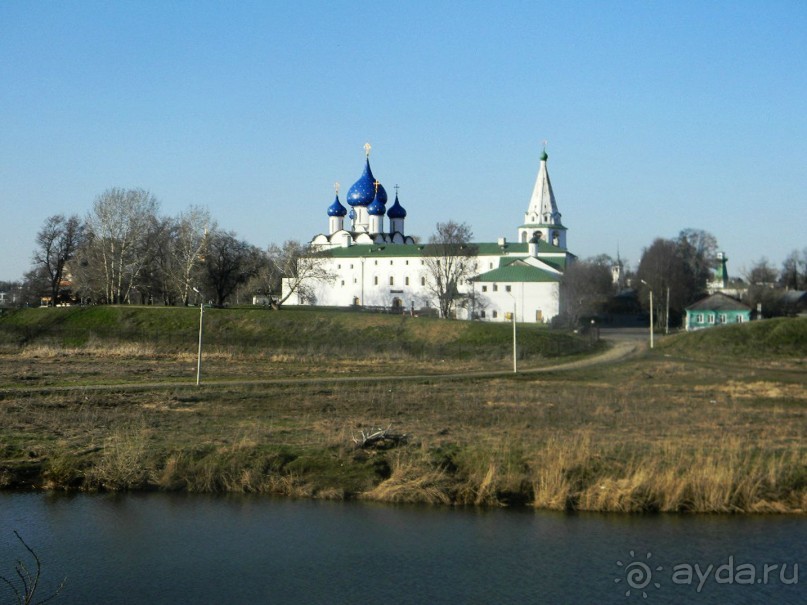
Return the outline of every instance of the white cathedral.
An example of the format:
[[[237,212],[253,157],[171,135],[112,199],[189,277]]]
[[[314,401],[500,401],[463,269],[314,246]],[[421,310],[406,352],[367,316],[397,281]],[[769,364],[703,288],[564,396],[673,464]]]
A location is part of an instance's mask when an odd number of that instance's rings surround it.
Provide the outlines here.
[[[370,145],[365,146],[366,161],[362,175],[349,189],[346,200],[350,211],[339,200],[338,184],[334,202],[326,209],[329,220],[328,233],[315,236],[310,244],[330,278],[307,283],[305,288],[289,294],[290,280],[283,280],[283,297],[288,296],[286,304],[344,307],[358,306],[382,308],[398,312],[416,313],[440,307],[428,286],[431,277],[425,266],[429,245],[420,243],[406,233],[405,224],[407,213],[398,199],[397,188],[394,202],[387,208],[388,197],[385,189],[374,177],[369,164]],[[514,311],[517,322],[548,322],[562,311],[560,283],[565,267],[576,258],[566,250],[566,229],[562,224],[547,169],[547,152],[543,150],[537,177],[523,223],[517,228],[517,242],[509,242],[503,237],[494,243],[474,243],[476,275],[460,286],[465,303],[455,311],[458,319],[477,319],[487,321],[507,321]]]

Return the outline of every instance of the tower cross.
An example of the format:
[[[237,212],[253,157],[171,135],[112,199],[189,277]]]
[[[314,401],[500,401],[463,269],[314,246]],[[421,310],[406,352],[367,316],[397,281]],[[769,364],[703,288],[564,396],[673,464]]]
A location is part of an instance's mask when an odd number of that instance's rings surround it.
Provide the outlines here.
[[[340,183],[338,181],[334,183],[334,185],[335,193],[338,195],[340,187]]]
[[[371,147],[370,143],[368,141],[364,146],[365,153],[367,158],[369,158]]]

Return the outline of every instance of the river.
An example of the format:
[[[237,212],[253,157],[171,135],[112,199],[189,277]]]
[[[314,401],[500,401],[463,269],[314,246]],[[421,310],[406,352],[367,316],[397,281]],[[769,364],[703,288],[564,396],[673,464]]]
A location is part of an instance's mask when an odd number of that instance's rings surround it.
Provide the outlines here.
[[[487,510],[342,502],[297,501],[265,497],[158,494],[97,495],[0,492],[0,575],[18,585],[13,563],[20,559],[32,570],[35,562],[13,534],[16,529],[42,561],[42,583],[36,594],[41,599],[51,594],[65,576],[65,585],[52,603],[58,604],[383,603],[709,603],[807,603],[807,518],[796,516],[712,516],[569,514],[523,510]],[[15,603],[12,591],[0,581],[0,603]]]

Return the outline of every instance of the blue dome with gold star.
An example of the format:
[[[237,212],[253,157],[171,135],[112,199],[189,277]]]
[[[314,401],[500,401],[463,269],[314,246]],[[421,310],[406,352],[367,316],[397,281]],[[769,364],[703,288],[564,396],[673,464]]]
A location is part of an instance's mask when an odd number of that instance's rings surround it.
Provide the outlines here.
[[[343,206],[339,200],[337,192],[334,202],[328,207],[327,212],[328,216],[335,217],[344,217],[347,213],[347,209]]]
[[[401,206],[399,202],[397,193],[396,192],[395,200],[393,204],[389,209],[387,213],[388,218],[393,219],[401,219],[405,218],[407,214],[405,209]]]
[[[352,185],[348,192],[347,199],[347,203],[352,206],[369,206],[376,196],[375,185],[376,180],[371,170],[368,157],[365,166],[364,171],[360,178]],[[387,194],[383,186],[379,182],[377,196],[383,206],[387,201]]]

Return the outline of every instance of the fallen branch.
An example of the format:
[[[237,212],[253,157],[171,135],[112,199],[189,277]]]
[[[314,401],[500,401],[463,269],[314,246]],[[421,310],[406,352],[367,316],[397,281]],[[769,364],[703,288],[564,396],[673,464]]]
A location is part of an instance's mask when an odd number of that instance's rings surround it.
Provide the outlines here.
[[[378,428],[371,428],[366,432],[360,429],[360,437],[352,436],[352,439],[357,449],[375,448],[384,449],[396,446],[407,441],[407,435],[399,433],[390,433],[391,424],[386,429]]]

